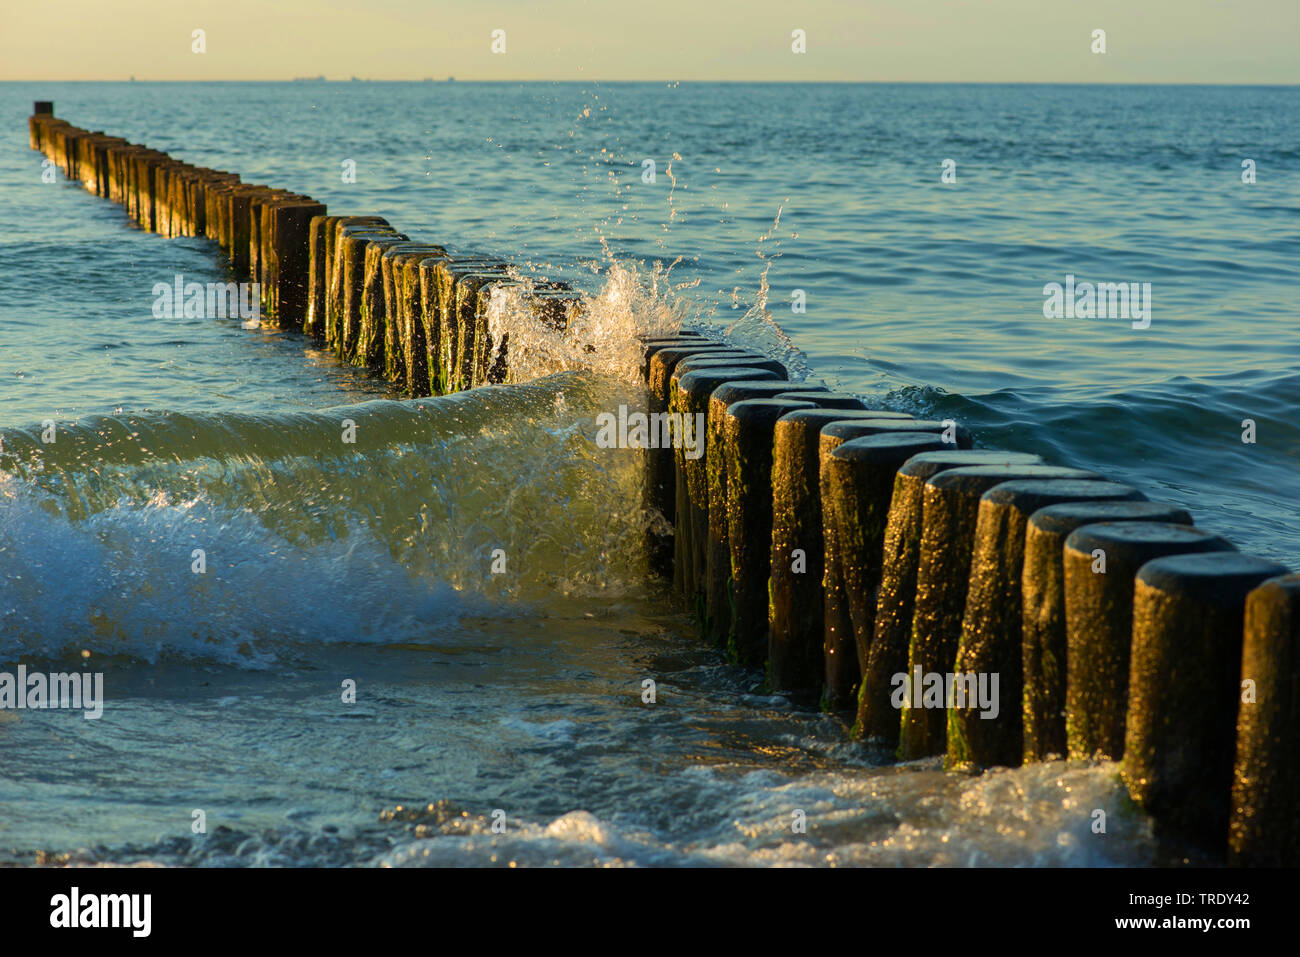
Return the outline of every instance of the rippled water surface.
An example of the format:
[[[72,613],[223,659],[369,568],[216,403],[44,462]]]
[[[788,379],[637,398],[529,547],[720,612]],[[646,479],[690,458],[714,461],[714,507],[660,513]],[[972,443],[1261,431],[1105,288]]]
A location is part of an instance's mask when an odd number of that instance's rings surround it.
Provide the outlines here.
[[[1028,450],[1133,483],[1253,552],[1300,568],[1300,397],[1298,95],[1293,88],[807,85],[185,84],[0,84],[0,256],[0,665],[104,670],[105,715],[0,712],[0,860],[32,861],[38,852],[83,859],[272,863],[1146,864],[1157,859],[1145,821],[1126,808],[1112,768],[1052,764],[967,779],[924,762],[895,767],[849,743],[836,721],[757,694],[763,676],[734,669],[698,643],[644,567],[635,458],[594,445],[596,412],[638,399],[624,342],[651,322],[699,322],[786,359],[796,371],[902,409],[963,420],[981,445]],[[34,99],[54,99],[59,116],[259,181],[312,194],[338,213],[379,213],[414,237],[508,257],[526,270],[568,279],[592,296],[594,362],[526,384],[410,403],[294,335],[220,319],[154,319],[154,283],[231,279],[211,243],[145,234],[77,184],[41,182],[41,156],[28,149],[25,119]],[[1078,281],[1152,283],[1150,329],[1118,319],[1044,319],[1044,284]],[[1093,809],[1108,810],[1109,834],[1091,833]],[[206,810],[208,835],[191,834],[192,810]],[[338,441],[344,418],[358,423],[357,444]],[[39,441],[45,419],[60,423],[55,445]],[[641,701],[645,678],[658,682],[657,704]],[[193,549],[205,549],[208,572],[192,573]],[[790,832],[794,811],[807,813],[808,834]],[[1254,160],[1258,182],[1242,183],[1242,159]],[[491,574],[496,548],[508,556],[505,574]],[[945,159],[955,160],[956,183],[940,182]],[[1243,419],[1255,421],[1256,443],[1242,443]],[[356,681],[357,703],[340,701],[346,680]]]

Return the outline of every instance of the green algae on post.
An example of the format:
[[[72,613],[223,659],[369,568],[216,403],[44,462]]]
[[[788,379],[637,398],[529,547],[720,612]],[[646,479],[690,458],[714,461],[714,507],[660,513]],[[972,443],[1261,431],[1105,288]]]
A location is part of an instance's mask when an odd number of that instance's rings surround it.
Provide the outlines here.
[[[504,276],[506,264],[498,259],[483,257],[463,257],[454,259],[446,259],[434,265],[427,280],[422,276],[422,319],[426,344],[430,394],[438,395],[453,391],[457,382],[461,348],[460,310],[465,298],[457,299],[457,285],[461,278],[479,274]]]
[[[432,256],[446,256],[445,250],[436,244],[409,242],[390,245],[384,249],[380,259],[380,268],[383,285],[385,319],[384,323],[382,372],[385,379],[401,385],[409,393],[406,371],[406,348],[410,344],[412,313],[420,307],[419,295],[418,264],[409,282],[403,274],[404,265],[409,262]]]
[[[331,280],[335,295],[336,318],[331,339],[331,329],[327,322],[326,343],[332,347],[337,357],[347,363],[355,363],[361,323],[361,305],[364,293],[365,265],[365,253],[370,240],[390,239],[404,242],[410,238],[386,226],[336,226],[335,262]]]
[[[388,321],[387,307],[389,296],[385,286],[382,263],[384,255],[391,248],[409,246],[410,241],[392,237],[368,240],[364,248],[362,288],[358,334],[352,361],[354,365],[383,369],[385,365],[385,349]]]

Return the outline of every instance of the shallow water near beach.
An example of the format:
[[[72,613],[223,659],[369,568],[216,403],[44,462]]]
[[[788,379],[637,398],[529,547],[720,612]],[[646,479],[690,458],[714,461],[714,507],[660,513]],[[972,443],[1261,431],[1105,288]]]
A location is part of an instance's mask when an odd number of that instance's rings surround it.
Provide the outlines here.
[[[868,397],[880,406],[965,422],[979,445],[1029,451],[1132,483],[1250,551],[1300,569],[1300,328],[1293,299],[1300,259],[1297,93],[1293,88],[479,84],[137,84],[1,84],[0,363],[0,670],[104,671],[105,713],[0,711],[0,861],[307,865],[1143,865],[1198,856],[1190,849],[1156,850],[1147,821],[1126,804],[1113,767],[1054,763],[974,777],[942,774],[935,761],[896,765],[851,743],[838,721],[761,694],[762,674],[734,668],[701,642],[645,567],[637,453],[596,446],[596,413],[638,403],[633,333],[699,323],[785,360],[794,372]],[[58,115],[257,181],[307,192],[341,213],[378,213],[414,237],[510,258],[526,272],[568,279],[591,297],[579,342],[527,341],[533,381],[411,402],[293,334],[224,319],[154,319],[153,284],[233,278],[205,239],[164,239],[129,226],[120,208],[62,180],[45,185],[24,124],[33,99],[54,99]],[[1151,329],[1116,319],[1044,319],[1043,284],[1079,280],[1152,283]],[[956,159],[958,183],[940,184],[941,160]],[[1241,157],[1257,161],[1258,183],[1241,183]],[[358,182],[340,182],[340,163],[352,159]],[[792,290],[806,292],[807,312],[791,312]],[[1243,419],[1255,420],[1256,444],[1242,443]],[[59,423],[55,444],[40,441],[47,419]]]

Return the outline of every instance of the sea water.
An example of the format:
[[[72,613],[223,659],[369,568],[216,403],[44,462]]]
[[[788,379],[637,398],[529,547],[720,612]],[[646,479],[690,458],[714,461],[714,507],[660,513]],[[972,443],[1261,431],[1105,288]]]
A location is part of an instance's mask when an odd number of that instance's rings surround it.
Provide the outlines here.
[[[853,743],[835,718],[798,710],[702,644],[644,563],[639,451],[598,441],[600,417],[640,407],[634,333],[697,324],[883,407],[966,423],[981,446],[1030,451],[1132,483],[1252,552],[1300,568],[1300,332],[1294,292],[1300,270],[1299,94],[1293,88],[1080,86],[358,83],[0,84],[0,670],[103,673],[102,717],[59,709],[0,711],[0,860],[367,865],[476,864],[1142,865],[1169,859],[1123,796],[1114,765],[1045,764],[973,777],[943,774],[936,759],[901,765]],[[42,170],[24,123],[34,99],[54,99],[58,116],[261,182],[309,193],[336,213],[381,214],[414,238],[508,258],[525,273],[569,280],[588,297],[581,324],[566,338],[514,326],[516,384],[410,401],[299,336],[235,317],[154,316],[156,283],[238,281],[206,239],[166,239],[132,227],[120,208]],[[1145,327],[1102,309],[1044,308],[1063,281],[1141,286]]]

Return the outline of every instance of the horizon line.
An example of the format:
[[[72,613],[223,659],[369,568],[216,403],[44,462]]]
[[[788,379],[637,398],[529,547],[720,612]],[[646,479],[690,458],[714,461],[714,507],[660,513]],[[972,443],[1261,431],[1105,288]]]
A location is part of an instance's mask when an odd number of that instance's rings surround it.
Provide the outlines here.
[[[303,77],[271,79],[197,78],[175,79],[129,77],[106,79],[0,79],[2,84],[75,83],[222,83],[348,84],[353,83],[518,84],[533,83],[537,84],[588,83],[607,84],[653,84],[676,85],[687,84],[804,85],[880,85],[1065,86],[1174,86],[1207,87],[1240,86],[1291,87],[1300,85],[1300,81],[1135,81],[946,80],[854,80],[832,79],[817,80],[729,79],[549,79],[542,78],[522,79],[458,79],[453,76],[441,78]]]

